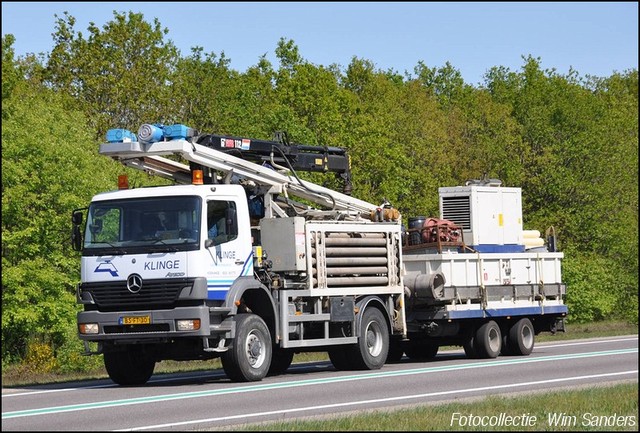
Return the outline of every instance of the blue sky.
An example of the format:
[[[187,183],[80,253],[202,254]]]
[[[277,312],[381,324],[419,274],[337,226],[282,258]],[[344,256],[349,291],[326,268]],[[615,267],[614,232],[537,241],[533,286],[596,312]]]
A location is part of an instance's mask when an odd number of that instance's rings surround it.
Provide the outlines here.
[[[193,46],[202,46],[205,52],[223,53],[231,60],[230,67],[242,72],[259,61],[263,54],[277,67],[275,49],[280,38],[293,39],[304,59],[317,65],[339,64],[344,70],[354,57],[370,60],[377,69],[412,72],[420,60],[430,67],[441,67],[447,62],[460,71],[465,81],[474,85],[482,82],[484,74],[493,66],[503,66],[517,72],[524,65],[523,56],[540,57],[542,67],[565,75],[571,67],[581,75],[609,76],[613,73],[638,68],[638,2],[399,2],[2,2],[2,35],[13,34],[16,39],[14,47],[17,56],[29,53],[48,53],[53,49],[54,14],[61,16],[67,10],[76,20],[75,29],[86,37],[89,21],[100,27],[113,19],[113,12],[141,12],[149,23],[156,17],[170,31],[164,40],[171,39],[185,57]]]

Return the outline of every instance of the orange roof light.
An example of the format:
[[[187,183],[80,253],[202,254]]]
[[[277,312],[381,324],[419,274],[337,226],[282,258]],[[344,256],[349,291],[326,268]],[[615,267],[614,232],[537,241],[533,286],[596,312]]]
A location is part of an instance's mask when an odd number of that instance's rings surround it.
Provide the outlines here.
[[[193,170],[192,173],[192,184],[197,185],[201,185],[204,183],[203,178],[203,171],[201,170]]]
[[[125,174],[123,174],[118,176],[118,189],[129,189],[129,187],[128,176]]]

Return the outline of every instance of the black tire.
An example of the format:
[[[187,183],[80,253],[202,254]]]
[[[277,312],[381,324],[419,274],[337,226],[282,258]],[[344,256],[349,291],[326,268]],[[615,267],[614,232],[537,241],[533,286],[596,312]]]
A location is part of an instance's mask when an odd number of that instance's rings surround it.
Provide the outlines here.
[[[292,362],[294,354],[293,351],[277,347],[273,347],[271,362],[267,375],[269,376],[278,375],[284,373],[290,366]]]
[[[509,339],[508,332],[505,334],[503,334],[502,339],[502,346],[500,354],[502,356],[510,356],[514,354],[511,350],[509,343]]]
[[[386,363],[399,363],[404,355],[404,351],[403,347],[401,343],[398,339],[391,339],[390,343]]]
[[[477,353],[479,358],[495,358],[500,354],[502,346],[502,335],[499,327],[495,321],[491,320],[478,328],[474,337],[474,348]]]
[[[437,354],[439,347],[437,344],[428,343],[424,343],[419,344],[415,343],[411,343],[405,348],[405,352],[408,357],[413,360],[430,360],[434,359]]]
[[[336,370],[350,370],[355,369],[353,365],[350,361],[349,357],[352,351],[352,346],[339,345],[341,346],[337,346],[331,347],[328,351],[329,358]]]
[[[474,344],[474,338],[475,337],[471,336],[464,342],[463,347],[465,354],[467,358],[474,359],[478,358],[478,355],[475,349]]]
[[[266,376],[269,370],[272,354],[272,346],[270,333],[264,321],[258,316],[254,314],[238,314],[236,318],[236,335],[231,345],[221,358],[223,368],[227,376],[233,381],[239,382],[260,381]]]
[[[353,348],[353,355],[349,358],[355,369],[365,369],[372,370],[381,368],[385,363],[388,355],[389,347],[389,330],[384,316],[380,310],[371,306],[362,313],[358,343]]]
[[[147,354],[139,347],[131,346],[122,351],[104,352],[104,364],[107,372],[112,381],[123,386],[129,386],[142,385],[146,383],[152,375],[155,367],[155,361],[151,356]]]
[[[535,342],[535,332],[531,321],[527,318],[522,318],[511,327],[508,334],[507,345],[509,354],[520,356],[528,356],[533,350]]]

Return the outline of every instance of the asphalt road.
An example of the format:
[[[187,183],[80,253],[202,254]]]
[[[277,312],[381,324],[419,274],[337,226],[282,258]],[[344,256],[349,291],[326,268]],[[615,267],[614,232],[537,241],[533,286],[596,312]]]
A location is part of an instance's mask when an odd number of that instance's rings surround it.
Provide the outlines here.
[[[253,383],[232,383],[219,371],[154,376],[144,387],[118,387],[108,380],[11,388],[2,388],[2,431],[204,430],[267,421],[377,409],[387,409],[409,405],[440,402],[492,395],[540,391],[596,385],[621,381],[638,381],[638,335],[605,338],[538,343],[531,355],[524,357],[500,357],[490,360],[472,360],[465,357],[462,350],[443,351],[431,362],[415,362],[404,358],[399,364],[389,364],[377,371],[339,372],[328,362],[293,364],[286,374]],[[548,411],[553,411],[553,402],[549,401]]]

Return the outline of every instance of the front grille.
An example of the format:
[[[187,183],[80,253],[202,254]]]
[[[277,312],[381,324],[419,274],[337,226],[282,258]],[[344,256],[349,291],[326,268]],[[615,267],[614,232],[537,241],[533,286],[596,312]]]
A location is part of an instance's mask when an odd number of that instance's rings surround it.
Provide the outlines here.
[[[156,280],[143,280],[142,287],[138,293],[131,293],[126,286],[126,281],[120,281],[108,283],[103,282],[99,283],[83,283],[80,290],[85,293],[90,293],[97,306],[99,311],[130,311],[142,309],[173,308],[179,295],[183,288],[187,287],[191,288],[194,283],[194,279],[158,279]]]
[[[105,334],[113,334],[136,333],[164,332],[170,332],[169,324],[147,324],[145,325],[109,325],[104,327]]]

